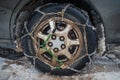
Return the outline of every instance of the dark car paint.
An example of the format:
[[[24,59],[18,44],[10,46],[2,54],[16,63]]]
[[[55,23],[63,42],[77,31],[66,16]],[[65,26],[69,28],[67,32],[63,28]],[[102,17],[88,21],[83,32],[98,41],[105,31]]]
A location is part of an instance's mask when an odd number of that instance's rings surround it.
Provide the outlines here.
[[[120,42],[120,0],[90,0],[92,4],[93,4],[100,14],[104,23],[105,29],[106,41],[109,43],[113,43],[118,42],[116,43]]]
[[[13,13],[13,10],[19,1],[20,0],[0,0],[0,39],[1,39],[5,40],[3,39],[8,40],[10,39],[9,26],[9,22],[11,17],[12,11]]]
[[[0,0],[0,47],[11,48],[16,48],[16,46],[14,42],[13,33],[14,22],[18,13],[21,9],[24,6],[30,1],[32,0]],[[91,4],[96,8],[100,15],[104,23],[106,36],[106,42],[110,43],[119,42],[120,42],[120,21],[119,23],[120,19],[120,0],[115,0],[117,1],[111,0],[89,0]],[[88,1],[88,0],[84,0],[87,1]]]
[[[29,2],[31,1],[29,0],[0,0],[0,47],[7,48],[14,48],[12,49],[16,48],[16,44],[15,44],[13,36],[13,32],[14,22],[17,16],[17,15],[22,8],[24,6]]]
[[[10,31],[9,24],[12,12],[13,12],[13,10],[18,2],[20,0],[0,0],[0,46],[3,47],[11,48],[12,47],[16,47],[12,44],[14,43],[11,43]]]

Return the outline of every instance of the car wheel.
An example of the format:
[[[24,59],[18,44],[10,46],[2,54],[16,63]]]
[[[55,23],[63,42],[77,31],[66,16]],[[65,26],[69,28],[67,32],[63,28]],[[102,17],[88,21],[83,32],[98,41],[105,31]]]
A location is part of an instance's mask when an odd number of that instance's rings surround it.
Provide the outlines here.
[[[38,7],[34,10],[32,14],[28,20],[25,26],[26,30],[25,28],[24,34],[25,34],[29,33],[30,34],[26,37],[22,39],[22,46],[26,55],[35,66],[35,67],[43,72],[52,73],[50,74],[59,75],[71,75],[75,73],[75,71],[69,69],[69,68],[73,68],[79,70],[81,70],[89,60],[87,56],[83,57],[86,53],[84,36],[85,38],[83,26],[76,24],[77,23],[85,24],[88,18],[85,15],[82,11],[73,5],[70,5],[66,7],[67,4],[59,4],[53,3],[51,4],[47,4],[43,6]],[[96,45],[96,38],[95,31],[90,27],[86,26],[86,35],[88,48],[88,52],[89,54],[93,52],[94,52]],[[64,15],[62,15],[61,11],[64,11]],[[89,21],[88,21],[89,23],[91,22]],[[28,56],[33,56],[31,57]]]

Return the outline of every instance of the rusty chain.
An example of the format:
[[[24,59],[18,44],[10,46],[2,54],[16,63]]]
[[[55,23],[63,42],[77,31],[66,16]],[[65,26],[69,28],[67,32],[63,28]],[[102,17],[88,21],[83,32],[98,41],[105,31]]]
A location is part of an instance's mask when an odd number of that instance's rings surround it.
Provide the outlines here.
[[[66,10],[70,7],[71,4],[69,4],[65,6],[64,9],[63,8],[61,12],[53,13],[55,12],[50,13],[46,13],[39,10],[40,7],[39,7],[36,9],[34,10],[36,11],[42,14],[43,14],[43,15],[36,25],[33,26],[35,26],[32,32],[29,32],[27,28],[27,22],[24,23],[24,28],[27,33],[23,35],[20,39],[21,40],[26,37],[29,36],[30,36],[35,43],[40,47],[40,45],[39,44],[33,36],[34,35],[32,35],[36,28],[36,26],[38,26],[40,22],[44,19],[45,16],[50,15],[56,14],[57,15],[61,15],[62,19],[62,21]],[[83,32],[85,44],[85,51],[86,51],[85,55],[82,56],[78,59],[81,59],[87,56],[89,58],[90,62],[90,64],[94,64],[93,63],[91,56],[95,55],[96,51],[92,52],[94,53],[89,54],[88,52],[88,48],[86,34],[86,27],[92,27],[93,30],[95,30],[95,27],[89,24],[89,18],[88,14],[85,13],[88,13],[84,11],[82,12],[86,14],[84,14],[87,18],[86,23],[84,24],[79,23],[75,22],[76,25],[81,26],[82,26],[83,30],[84,34]],[[24,55],[30,58],[33,58],[33,62],[34,66],[36,66],[35,63],[35,62],[38,57],[37,56],[37,53],[35,56],[31,56],[27,54],[24,52]],[[66,67],[66,69],[68,69],[74,71],[78,73],[82,72],[81,71],[70,67]],[[55,69],[54,67],[49,64],[44,62],[44,63],[48,65],[52,68]]]

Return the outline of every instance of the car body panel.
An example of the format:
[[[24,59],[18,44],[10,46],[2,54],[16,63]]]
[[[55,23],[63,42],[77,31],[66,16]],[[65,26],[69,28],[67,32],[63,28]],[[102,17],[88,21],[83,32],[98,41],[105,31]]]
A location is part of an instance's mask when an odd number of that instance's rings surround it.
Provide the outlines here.
[[[14,23],[17,16],[19,12],[23,7],[24,6],[31,0],[0,0],[0,47],[9,48],[14,48],[12,49],[16,48],[16,44],[15,44],[13,36],[14,36],[13,33]]]
[[[105,28],[105,32],[106,40],[108,43],[113,43],[118,42],[116,43],[120,42],[120,0],[114,0],[116,1],[112,0],[90,0],[91,2],[98,11],[100,14],[104,23]]]
[[[13,11],[15,7],[20,0],[1,0],[0,3],[0,39],[2,39],[9,40],[10,38],[9,25],[10,19]]]
[[[0,0],[0,47],[11,48],[16,48],[16,43],[15,45],[13,31],[15,21],[17,16],[19,12],[25,5],[31,1],[33,0]],[[90,2],[92,7],[93,5],[96,10],[97,10],[101,17],[103,21],[105,27],[105,31],[106,41],[107,43],[111,43],[120,42],[120,21],[119,23],[120,19],[120,0],[115,0],[117,1],[111,0],[84,0]],[[79,0],[77,0],[78,3]]]

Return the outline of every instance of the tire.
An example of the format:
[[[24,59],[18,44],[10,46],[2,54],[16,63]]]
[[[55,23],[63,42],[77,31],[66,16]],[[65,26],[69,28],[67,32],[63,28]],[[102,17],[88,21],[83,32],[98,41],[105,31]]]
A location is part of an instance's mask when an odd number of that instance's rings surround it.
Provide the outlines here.
[[[47,15],[43,18],[41,22],[39,22],[40,18],[42,17],[42,13],[39,12],[35,10],[32,14],[28,20],[28,21],[26,26],[29,32],[30,32],[34,31],[33,32],[32,36],[36,39],[36,36],[33,34],[37,34],[36,33],[41,26],[34,26],[39,23],[39,25],[43,23],[52,18],[56,17],[58,17],[54,19],[58,19],[57,18],[61,19],[61,15],[51,14],[53,15]],[[71,75],[75,73],[76,73],[76,72],[66,68],[66,67],[62,69],[53,69],[50,64],[46,62],[47,63],[43,63],[45,62],[43,59],[43,62],[40,58],[36,58],[35,61],[35,67],[41,71],[45,73],[49,73],[55,75]],[[71,64],[69,61],[69,66],[67,66],[75,69],[80,70],[81,70],[89,60],[87,56],[86,56],[82,58],[79,58],[84,55],[85,55],[85,44],[83,36],[84,36],[84,31],[82,27],[78,25],[76,26],[76,30],[78,30],[78,36],[81,32],[82,36],[82,38],[83,42],[81,44],[83,43],[80,53],[78,55],[72,62]],[[69,23],[69,21],[74,22],[80,23],[83,24],[87,23],[86,22],[87,18],[84,14],[84,13],[81,12],[80,9],[79,9],[72,5],[70,5],[65,12],[64,17],[66,20],[67,22],[67,19]],[[28,35],[28,36],[22,39],[22,46],[24,50],[24,53],[30,56],[36,56],[37,53],[36,52],[35,48],[34,41],[31,37],[31,36]],[[88,48],[88,52],[89,54],[95,51],[96,43],[96,38],[95,31],[91,28],[87,26],[86,26],[87,42]],[[51,4],[47,4],[43,6],[41,6],[39,7],[40,11],[47,13],[51,13],[52,12],[56,13],[61,11],[66,5],[67,4],[57,4],[53,3]],[[30,60],[33,64],[34,62],[31,57],[30,59],[28,56],[27,56]],[[24,31],[24,35],[25,34],[28,32]]]

